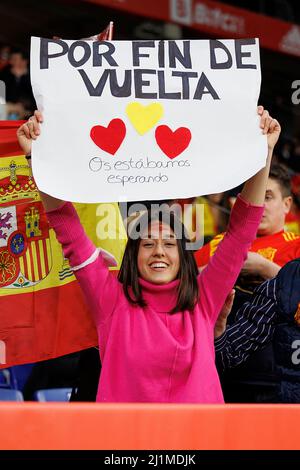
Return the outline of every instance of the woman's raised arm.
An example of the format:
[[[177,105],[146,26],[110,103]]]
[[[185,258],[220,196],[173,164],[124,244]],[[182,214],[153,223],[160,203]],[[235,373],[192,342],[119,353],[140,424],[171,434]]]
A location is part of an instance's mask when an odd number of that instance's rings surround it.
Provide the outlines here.
[[[267,165],[246,182],[241,193],[243,199],[253,205],[263,205],[265,198],[265,193],[274,148],[278,140],[281,130],[280,124],[277,120],[272,118],[267,110],[264,110],[263,106],[258,106],[258,113],[261,117],[260,122],[260,127],[265,135],[267,135],[268,145],[268,154],[266,164]]]
[[[30,117],[28,121],[21,126],[20,127],[17,132],[17,137],[20,145],[26,156],[31,155],[32,140],[36,140],[39,136],[41,132],[40,124],[43,122],[43,117],[41,112],[36,110],[33,116]],[[46,212],[56,209],[63,205],[64,201],[55,198],[51,196],[40,191],[40,195]]]

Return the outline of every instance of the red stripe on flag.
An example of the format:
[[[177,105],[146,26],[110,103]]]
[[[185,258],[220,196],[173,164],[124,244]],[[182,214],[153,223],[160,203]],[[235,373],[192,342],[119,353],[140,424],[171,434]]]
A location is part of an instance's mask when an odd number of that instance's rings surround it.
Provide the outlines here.
[[[0,364],[0,369],[14,365],[34,362],[49,359],[91,347],[97,345],[97,334],[92,317],[85,304],[82,292],[76,280],[64,286],[51,288],[13,296],[1,296],[1,339],[5,341],[6,347],[6,365]]]
[[[0,121],[0,156],[9,156],[22,155],[23,153],[18,143],[17,139],[16,132],[19,126],[23,124],[26,121]]]

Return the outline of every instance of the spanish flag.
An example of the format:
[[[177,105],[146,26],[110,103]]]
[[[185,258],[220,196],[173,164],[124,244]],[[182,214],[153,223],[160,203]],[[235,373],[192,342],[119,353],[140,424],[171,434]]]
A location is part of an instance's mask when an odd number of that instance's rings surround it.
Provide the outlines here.
[[[27,161],[19,148],[16,136],[16,129],[23,123],[19,121],[0,121],[0,343],[5,346],[5,362],[0,367],[4,367],[49,359],[97,345],[96,331],[79,286],[63,254],[54,232],[48,224],[34,179]],[[117,204],[75,204],[76,208],[87,233],[96,245],[112,253],[118,262],[117,270],[121,261],[126,242],[126,235]],[[104,240],[99,240],[96,228],[107,216],[108,212],[116,216],[109,223],[110,230],[114,232]],[[108,207],[115,209],[111,211],[104,210]]]

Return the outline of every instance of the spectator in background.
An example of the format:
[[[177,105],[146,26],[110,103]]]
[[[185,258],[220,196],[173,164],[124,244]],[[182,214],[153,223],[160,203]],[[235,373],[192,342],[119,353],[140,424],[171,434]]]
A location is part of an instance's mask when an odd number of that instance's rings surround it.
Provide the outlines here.
[[[15,50],[11,54],[8,65],[0,71],[0,80],[3,80],[6,86],[6,99],[8,107],[8,118],[15,119],[23,119],[29,116],[34,108],[36,107],[32,91],[29,72],[28,59],[22,51]]]
[[[274,164],[271,168],[266,191],[265,202],[265,211],[258,229],[257,238],[253,241],[249,250],[248,257],[245,262],[237,282],[237,287],[233,311],[236,311],[239,306],[246,301],[253,291],[255,287],[265,280],[273,278],[287,262],[300,256],[300,237],[290,232],[284,230],[286,216],[290,210],[292,202],[290,179],[288,174],[284,167]],[[203,268],[208,262],[210,258],[215,252],[218,245],[223,238],[225,234],[219,234],[209,243],[196,252],[195,256],[198,268]]]
[[[0,71],[9,65],[10,49],[11,48],[7,45],[0,45]]]
[[[291,179],[292,193],[293,200],[291,209],[286,218],[285,225],[286,230],[292,232],[297,235],[300,235],[300,174],[294,174]]]
[[[189,234],[191,241],[193,242],[204,239],[204,243],[207,243],[219,233],[225,230],[228,223],[230,212],[228,208],[224,206],[224,193],[218,193],[189,199],[183,199],[178,201],[184,210],[183,215],[183,222]],[[197,205],[203,205],[203,223],[199,224],[199,215],[197,215]]]
[[[226,315],[230,309],[225,309],[219,317],[215,329],[215,340],[216,360],[222,384],[225,401],[243,403],[300,403],[300,258],[288,263],[281,269],[276,277],[265,282],[256,288],[251,299],[242,306],[237,313],[235,322],[226,328]]]

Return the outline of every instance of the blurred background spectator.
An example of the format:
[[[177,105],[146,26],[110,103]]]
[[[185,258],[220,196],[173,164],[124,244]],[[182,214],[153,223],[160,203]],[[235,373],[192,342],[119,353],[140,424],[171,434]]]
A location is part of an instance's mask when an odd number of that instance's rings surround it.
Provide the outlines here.
[[[0,43],[0,71],[6,67],[9,63],[10,51],[10,46],[3,44],[1,45]]]
[[[31,86],[29,70],[29,61],[25,53],[20,50],[13,50],[8,57],[8,62],[0,71],[0,79],[6,84],[6,89],[7,115],[8,119],[25,119],[29,117],[35,107],[35,103]]]

